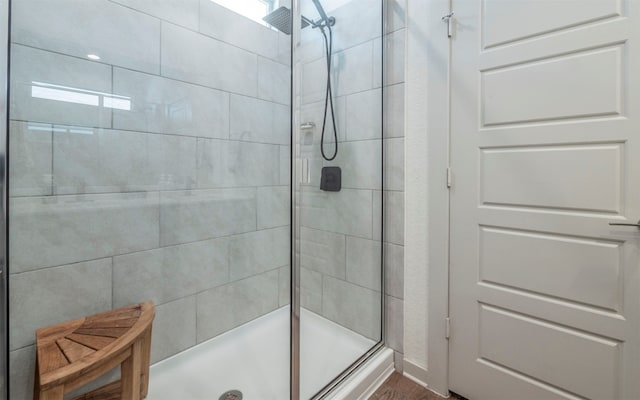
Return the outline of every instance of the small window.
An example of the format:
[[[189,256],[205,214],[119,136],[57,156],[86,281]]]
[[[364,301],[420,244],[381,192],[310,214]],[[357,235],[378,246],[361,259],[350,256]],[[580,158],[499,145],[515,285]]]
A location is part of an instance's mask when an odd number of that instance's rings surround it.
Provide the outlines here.
[[[216,3],[246,17],[263,25],[268,26],[266,22],[262,18],[277,8],[279,0],[211,0]]]

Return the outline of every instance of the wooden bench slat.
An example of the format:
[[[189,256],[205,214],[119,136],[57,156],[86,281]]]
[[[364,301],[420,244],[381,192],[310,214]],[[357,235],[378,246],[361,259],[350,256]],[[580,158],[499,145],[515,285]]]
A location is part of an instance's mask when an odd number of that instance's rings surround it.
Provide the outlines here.
[[[55,342],[51,342],[38,348],[38,367],[41,374],[56,370],[63,367],[67,366],[69,363],[62,351]]]
[[[113,343],[117,339],[110,337],[87,335],[73,333],[65,337],[70,340],[94,349],[95,350],[99,350]]]
[[[97,350],[93,349],[72,341],[65,338],[61,338],[56,341],[59,347],[62,351],[67,359],[72,363],[92,354]]]
[[[74,332],[78,328],[81,326],[84,321],[84,318],[79,319],[61,324],[40,329],[37,330],[36,333],[37,342],[42,345],[50,343],[54,343],[58,338],[64,337],[69,334]]]
[[[85,319],[86,322],[112,320],[132,318],[136,318],[140,316],[141,312],[139,305],[135,305],[122,309],[114,310],[90,316]]]
[[[132,318],[124,318],[101,320],[85,321],[81,327],[82,329],[93,328],[116,328],[123,327],[128,328],[133,326],[139,319],[137,316]]]
[[[98,336],[103,336],[115,338],[119,338],[127,332],[129,331],[129,328],[78,328],[74,333],[89,335]]]

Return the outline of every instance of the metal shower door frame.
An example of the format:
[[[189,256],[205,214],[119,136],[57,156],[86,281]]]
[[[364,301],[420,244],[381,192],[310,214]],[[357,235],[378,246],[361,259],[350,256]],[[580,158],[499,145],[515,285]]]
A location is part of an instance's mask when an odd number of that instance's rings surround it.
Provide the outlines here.
[[[0,347],[2,353],[0,357],[0,370],[3,377],[4,383],[0,392],[0,399],[9,399],[9,379],[8,314],[8,228],[7,219],[8,197],[8,130],[9,108],[9,54],[10,32],[10,0],[0,0],[0,28],[0,44],[0,191],[1,195],[0,200]]]
[[[296,64],[297,53],[301,46],[301,26],[302,16],[300,4],[301,0],[291,0],[292,35],[291,48],[291,92],[290,111],[291,115],[290,140],[290,183],[291,201],[290,206],[291,220],[290,263],[291,267],[290,304],[290,400],[308,400],[300,398],[300,313],[301,309],[300,296],[300,258],[297,251],[296,243],[300,233],[300,219],[298,215],[296,205],[298,200],[298,180],[300,171],[297,170],[300,152],[297,147],[299,143],[299,128],[301,123],[298,106],[300,101],[302,82],[302,68]],[[386,310],[384,248],[385,231],[384,172],[385,155],[384,138],[384,128],[382,128],[380,139],[381,143],[381,162],[380,166],[381,192],[381,258],[381,321],[381,340],[356,360],[345,370],[315,395],[311,400],[321,400],[328,396],[381,350],[385,348],[386,340]],[[385,38],[387,31],[387,0],[380,0],[381,14],[381,29],[380,33],[381,59],[380,77],[382,82],[381,89],[382,98],[380,111],[381,119],[381,128],[385,126],[385,65],[386,61]]]

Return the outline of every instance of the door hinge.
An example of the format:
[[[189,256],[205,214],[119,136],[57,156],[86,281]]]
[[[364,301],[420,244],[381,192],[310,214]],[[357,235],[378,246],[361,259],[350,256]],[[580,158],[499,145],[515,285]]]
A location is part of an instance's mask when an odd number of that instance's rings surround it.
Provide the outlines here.
[[[452,171],[450,167],[448,167],[446,171],[446,180],[447,188],[451,188],[452,186]]]
[[[445,338],[448,339],[450,338],[450,328],[451,330],[450,323],[450,317],[446,317],[445,320]]]
[[[447,25],[447,35],[450,39],[453,35],[453,20],[454,12],[452,12],[442,17],[442,19]]]

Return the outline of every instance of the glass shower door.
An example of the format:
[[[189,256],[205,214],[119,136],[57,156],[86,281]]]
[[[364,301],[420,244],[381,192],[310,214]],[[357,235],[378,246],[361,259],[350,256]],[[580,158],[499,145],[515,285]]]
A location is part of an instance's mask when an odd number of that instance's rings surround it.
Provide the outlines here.
[[[296,189],[296,252],[300,313],[300,371],[301,399],[308,399],[324,392],[333,381],[382,341],[383,302],[382,287],[382,203],[383,199],[382,136],[382,0],[299,0],[302,24],[295,60],[297,71],[295,145],[297,165]]]
[[[247,399],[283,400],[289,393],[289,354],[290,176],[290,37],[247,15],[270,11],[262,1],[245,1],[247,16],[226,8],[227,2],[204,0],[16,0],[11,5],[10,202],[10,344],[11,400],[32,399],[35,354],[35,329],[151,299],[156,305],[151,354],[151,379],[148,400],[215,399],[236,389]],[[113,373],[106,380],[118,379]]]

